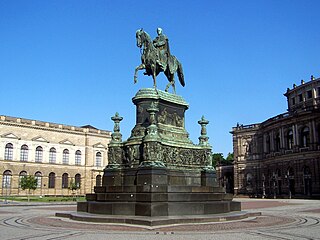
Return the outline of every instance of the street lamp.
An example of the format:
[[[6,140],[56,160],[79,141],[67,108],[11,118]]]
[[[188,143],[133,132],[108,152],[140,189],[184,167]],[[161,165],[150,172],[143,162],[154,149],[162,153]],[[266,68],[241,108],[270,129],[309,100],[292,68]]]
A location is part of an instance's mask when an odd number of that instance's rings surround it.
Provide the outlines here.
[[[257,199],[258,195],[258,167],[256,166],[254,166],[255,172],[255,196]]]
[[[285,174],[286,179],[287,177],[288,185],[288,196],[290,200],[292,197],[291,187],[290,178],[290,174],[288,169],[286,176]]]
[[[273,186],[273,196],[275,200],[276,198],[276,176],[274,172],[273,173],[273,178],[272,176]]]
[[[265,176],[266,175],[262,174],[262,198],[265,198],[266,197],[265,188]]]

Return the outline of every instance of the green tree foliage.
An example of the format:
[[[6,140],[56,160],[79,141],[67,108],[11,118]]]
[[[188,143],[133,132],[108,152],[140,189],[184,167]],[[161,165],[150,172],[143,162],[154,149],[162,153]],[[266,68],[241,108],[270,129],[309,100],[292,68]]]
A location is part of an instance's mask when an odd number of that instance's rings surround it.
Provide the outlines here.
[[[28,175],[30,176],[23,176],[20,181],[20,185],[22,190],[29,190],[27,191],[28,203],[30,200],[30,196],[31,190],[35,190],[37,187],[37,180],[34,176]]]
[[[69,187],[70,190],[75,191],[78,189],[79,189],[79,187],[76,183],[71,180]]]
[[[222,165],[232,165],[233,163],[233,158],[234,154],[229,152],[226,158],[223,160]]]
[[[213,154],[212,155],[212,164],[214,167],[218,165],[231,165],[233,164],[233,160],[234,154],[232,153],[228,153],[227,157],[225,159],[222,153],[215,153]]]
[[[215,167],[218,165],[220,165],[220,164],[224,159],[223,154],[221,153],[213,153],[212,156],[212,166]]]
[[[229,151],[227,158],[225,160],[229,162],[233,162],[234,158],[234,153],[230,153]]]
[[[69,190],[73,191],[72,192],[73,197],[73,201],[77,200],[76,199],[76,195],[75,197],[76,192],[80,187],[80,185],[79,185],[74,182],[73,182],[72,178],[69,186]]]

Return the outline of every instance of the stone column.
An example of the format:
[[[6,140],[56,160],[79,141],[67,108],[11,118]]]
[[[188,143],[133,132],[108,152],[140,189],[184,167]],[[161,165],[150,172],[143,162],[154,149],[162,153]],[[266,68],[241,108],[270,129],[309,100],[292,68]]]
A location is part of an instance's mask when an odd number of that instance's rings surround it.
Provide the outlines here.
[[[158,128],[155,115],[159,110],[156,103],[152,102],[149,108],[146,109],[150,116],[149,117],[150,124],[147,128],[147,133],[143,140],[143,160],[140,165],[140,167],[147,166],[155,166],[160,167],[160,166],[164,167],[164,165],[162,161],[160,137],[158,133]]]
[[[122,183],[122,174],[121,167],[123,159],[123,150],[122,135],[120,132],[120,123],[123,119],[123,117],[119,116],[119,112],[115,112],[115,116],[111,117],[111,120],[114,121],[114,130],[112,134],[111,133],[111,138],[112,138],[108,146],[108,160],[109,160],[108,164],[104,170],[104,173],[102,181],[102,186],[120,186]],[[95,192],[100,191],[97,187]]]
[[[280,151],[284,149],[285,149],[285,142],[284,135],[284,131],[283,127],[281,127],[280,134]]]
[[[292,129],[293,139],[293,144],[292,148],[295,148],[293,147],[297,145],[296,133],[296,129],[295,125],[292,125]]]
[[[208,119],[207,121],[203,115],[202,118],[198,121],[198,124],[202,125],[201,126],[201,136],[199,138],[199,145],[204,146],[209,146],[208,140],[209,138],[207,135],[206,125],[209,123]]]
[[[296,136],[296,143],[295,144],[296,148],[299,148],[300,142],[300,135],[299,137],[300,134],[299,133],[298,126],[299,125],[295,124],[295,131],[294,135]]]
[[[312,149],[315,149],[316,147],[316,132],[315,121],[313,120],[309,123],[310,135],[310,144]]]
[[[270,152],[274,152],[275,148],[274,141],[274,132],[273,129],[270,133]]]

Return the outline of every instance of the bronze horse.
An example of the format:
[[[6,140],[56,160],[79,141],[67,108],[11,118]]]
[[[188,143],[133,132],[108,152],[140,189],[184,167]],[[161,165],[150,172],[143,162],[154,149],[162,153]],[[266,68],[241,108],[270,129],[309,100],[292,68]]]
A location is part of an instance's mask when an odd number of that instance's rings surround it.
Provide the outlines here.
[[[181,64],[175,56],[171,55],[169,56],[168,63],[164,70],[160,67],[158,62],[159,58],[159,50],[154,46],[150,36],[142,29],[138,29],[136,33],[137,46],[143,49],[141,59],[142,63],[138,66],[135,69],[134,79],[134,83],[137,83],[137,72],[140,70],[145,69],[146,72],[144,74],[149,76],[151,75],[153,79],[153,85],[155,89],[157,89],[156,84],[156,77],[159,73],[163,71],[167,78],[169,82],[166,86],[165,91],[167,92],[171,84],[173,90],[176,94],[174,75],[176,71],[180,82],[182,86],[185,86],[183,70]]]

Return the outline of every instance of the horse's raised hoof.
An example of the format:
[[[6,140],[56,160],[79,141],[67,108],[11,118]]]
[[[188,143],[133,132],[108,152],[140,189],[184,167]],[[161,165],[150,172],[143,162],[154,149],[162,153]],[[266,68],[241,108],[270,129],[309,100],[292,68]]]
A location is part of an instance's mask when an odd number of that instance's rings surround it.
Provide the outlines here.
[[[158,91],[156,86],[154,86],[155,91],[158,95]]]

